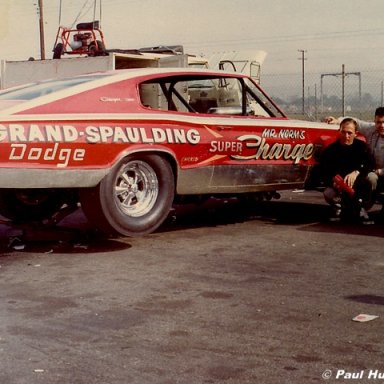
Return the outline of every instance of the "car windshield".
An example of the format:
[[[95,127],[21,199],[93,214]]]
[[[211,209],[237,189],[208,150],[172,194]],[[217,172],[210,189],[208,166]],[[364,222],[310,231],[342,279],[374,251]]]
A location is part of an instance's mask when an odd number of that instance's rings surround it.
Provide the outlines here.
[[[35,83],[4,91],[0,93],[0,100],[30,100],[42,96],[65,89],[71,87],[75,86],[98,79],[102,77],[102,75],[94,75],[90,76],[84,76],[68,79],[58,79],[46,81],[39,83]]]

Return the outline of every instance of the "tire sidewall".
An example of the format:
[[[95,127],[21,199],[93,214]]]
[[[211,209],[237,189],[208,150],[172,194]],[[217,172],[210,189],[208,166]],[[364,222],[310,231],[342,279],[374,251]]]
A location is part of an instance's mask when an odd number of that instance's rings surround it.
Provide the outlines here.
[[[62,43],[58,43],[55,47],[54,50],[53,59],[60,59],[63,52],[63,48],[64,48]]]
[[[150,154],[143,154],[141,155],[129,156],[123,159],[113,167],[112,171],[103,179],[100,185],[100,200],[101,208],[106,219],[110,226],[117,232],[121,234],[130,236],[141,235],[152,232],[165,220],[168,215],[174,199],[174,178],[171,166],[167,161],[158,155]],[[143,161],[153,168],[157,176],[158,182],[158,194],[155,204],[149,212],[139,217],[131,217],[124,214],[118,206],[114,197],[116,180],[120,173],[121,168],[130,162],[138,160]]]

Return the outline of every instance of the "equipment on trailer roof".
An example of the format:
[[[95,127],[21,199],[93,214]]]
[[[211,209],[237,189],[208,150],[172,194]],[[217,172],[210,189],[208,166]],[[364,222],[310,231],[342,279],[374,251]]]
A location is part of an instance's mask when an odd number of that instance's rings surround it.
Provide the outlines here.
[[[62,2],[60,0],[60,8],[59,27],[56,36],[53,52],[53,59],[60,59],[63,54],[76,55],[99,56],[107,55],[103,33],[100,27],[100,21],[95,19],[96,11],[96,0],[94,0],[94,17],[92,22],[84,22],[76,24],[75,29],[73,26],[69,28],[60,25],[61,17]],[[100,1],[100,18],[101,20],[101,0]],[[75,24],[80,15],[81,10],[74,23]],[[83,8],[88,1],[87,0],[83,7]]]

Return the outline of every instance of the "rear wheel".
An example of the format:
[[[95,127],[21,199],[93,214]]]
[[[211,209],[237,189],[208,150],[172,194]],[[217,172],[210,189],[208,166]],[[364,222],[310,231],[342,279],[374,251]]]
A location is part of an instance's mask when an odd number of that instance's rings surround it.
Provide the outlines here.
[[[105,55],[105,47],[102,41],[98,40],[95,41],[97,42],[92,42],[89,44],[88,51],[88,56],[94,57],[95,56],[100,56]]]
[[[23,222],[40,220],[48,218],[58,211],[63,204],[64,200],[61,192],[55,190],[37,189],[28,189],[24,190],[14,189],[2,189],[0,192],[0,214],[9,219]]]
[[[80,200],[83,210],[89,221],[102,231],[111,234],[117,234],[125,236],[138,236],[152,232],[159,227],[169,214],[174,198],[174,178],[171,166],[165,159],[157,155],[149,154],[140,154],[133,156],[129,156],[121,160],[103,180],[95,187],[80,190]]]

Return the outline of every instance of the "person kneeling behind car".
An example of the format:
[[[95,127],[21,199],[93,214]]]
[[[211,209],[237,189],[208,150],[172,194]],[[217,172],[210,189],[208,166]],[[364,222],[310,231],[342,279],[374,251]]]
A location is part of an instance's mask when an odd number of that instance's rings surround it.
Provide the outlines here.
[[[351,118],[344,118],[340,124],[339,135],[338,139],[325,148],[320,161],[323,178],[326,187],[324,191],[324,198],[332,207],[332,220],[338,220],[341,216],[345,218],[358,218],[364,223],[371,224],[367,210],[373,206],[372,195],[373,187],[370,181],[367,177],[368,173],[374,168],[374,161],[372,156],[366,143],[356,138],[357,130],[357,122]]]
[[[384,220],[384,107],[381,106],[375,109],[374,122],[372,122],[355,119],[357,121],[359,134],[362,134],[365,138],[375,162],[375,169],[367,175],[374,189],[374,200],[377,200],[382,206],[378,219],[382,221]],[[329,116],[324,119],[329,124],[339,124],[345,117],[336,118],[331,116]]]

